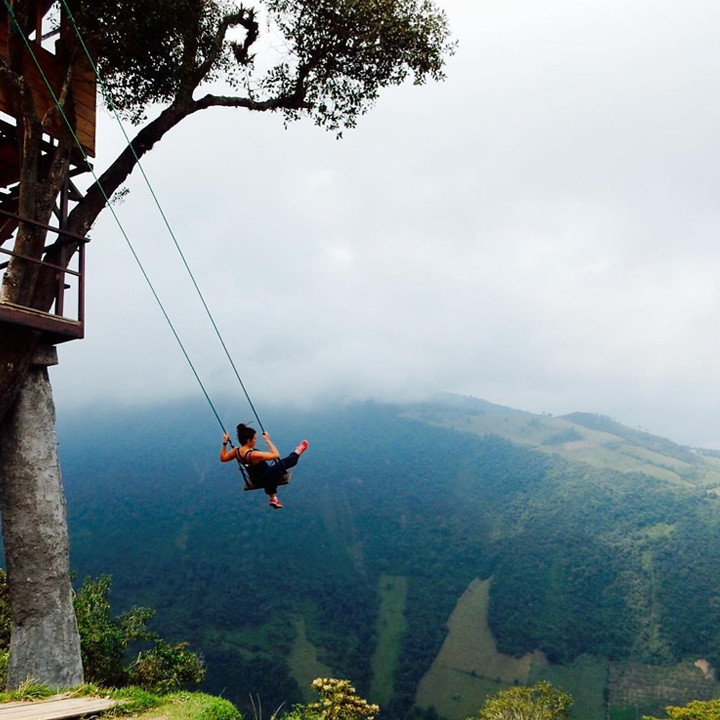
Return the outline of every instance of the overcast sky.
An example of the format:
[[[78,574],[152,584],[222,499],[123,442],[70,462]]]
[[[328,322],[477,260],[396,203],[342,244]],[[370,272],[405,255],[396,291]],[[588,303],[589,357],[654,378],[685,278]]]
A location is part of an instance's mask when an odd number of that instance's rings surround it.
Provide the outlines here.
[[[348,398],[407,399],[447,390],[535,412],[593,411],[684,443],[720,447],[720,272],[719,151],[720,3],[700,0],[439,0],[460,43],[444,83],[387,90],[373,110],[341,141],[304,121],[284,130],[280,117],[229,110],[212,110],[186,121],[154,149],[143,163],[253,399],[260,408],[279,401],[310,402]],[[106,212],[93,230],[88,259],[87,339],[60,347],[61,364],[52,374],[58,404],[65,408],[102,401],[145,403],[170,398],[199,396],[200,391],[128,251],[111,215]],[[133,175],[128,199],[116,209],[214,398],[237,406],[239,420],[247,416],[245,401],[140,176]],[[97,168],[102,169],[123,144],[114,120],[104,112],[99,123]]]

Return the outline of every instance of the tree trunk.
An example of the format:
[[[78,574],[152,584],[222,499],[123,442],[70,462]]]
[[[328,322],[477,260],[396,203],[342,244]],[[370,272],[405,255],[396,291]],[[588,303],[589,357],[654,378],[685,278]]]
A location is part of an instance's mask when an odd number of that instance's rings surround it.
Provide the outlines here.
[[[56,688],[76,685],[83,682],[79,638],[72,600],[72,590],[69,577],[69,546],[66,517],[66,507],[56,449],[55,412],[47,366],[57,364],[55,348],[44,346],[39,348],[27,373],[15,404],[0,428],[0,502],[13,625],[11,638],[8,688],[15,688],[29,677]]]

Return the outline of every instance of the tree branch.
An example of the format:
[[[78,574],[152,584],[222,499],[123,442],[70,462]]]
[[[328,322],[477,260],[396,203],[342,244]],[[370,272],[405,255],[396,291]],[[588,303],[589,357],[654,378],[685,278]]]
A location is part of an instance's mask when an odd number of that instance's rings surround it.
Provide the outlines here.
[[[304,100],[304,89],[297,89],[291,94],[265,100],[254,100],[250,98],[233,96],[221,96],[208,94],[193,102],[193,112],[212,107],[235,107],[264,112],[282,109],[308,110],[312,108],[312,104],[308,103]]]
[[[210,94],[189,103],[178,101],[164,110],[161,114],[138,132],[136,136],[90,189],[69,215],[69,230],[82,235],[86,234],[106,204],[106,197],[110,198],[129,176],[139,160],[170,130],[187,117],[199,111],[212,107],[234,107],[263,112],[281,109],[307,110],[312,108],[311,104],[305,101],[305,91],[303,81],[298,80],[294,93],[260,101],[245,97],[231,96],[221,96]]]
[[[140,130],[131,142],[92,186],[88,190],[84,197],[71,212],[68,218],[68,229],[72,232],[82,235],[86,234],[107,202],[128,177],[140,159],[171,129],[194,111],[187,106],[170,105],[156,118]]]
[[[253,9],[246,9],[241,7],[237,12],[224,16],[220,23],[210,51],[204,61],[200,64],[192,75],[194,90],[212,69],[216,63],[222,51],[227,31],[232,27],[240,26],[246,28],[247,34],[243,46],[233,42],[232,47],[239,64],[247,64],[249,60],[249,49],[259,36],[259,28]]]

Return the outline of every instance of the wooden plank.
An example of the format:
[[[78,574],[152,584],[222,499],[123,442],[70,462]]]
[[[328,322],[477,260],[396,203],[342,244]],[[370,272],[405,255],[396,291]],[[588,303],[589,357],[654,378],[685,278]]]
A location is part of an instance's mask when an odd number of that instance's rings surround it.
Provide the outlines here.
[[[54,696],[43,701],[31,702],[20,702],[0,704],[0,720],[63,720],[71,718],[77,718],[105,711],[115,706],[118,701],[105,698]]]
[[[79,321],[27,308],[10,303],[0,302],[0,323],[8,323],[32,328],[46,333],[59,342],[66,340],[83,338],[84,332],[83,325]]]
[[[87,58],[82,56],[76,62],[71,83],[72,105],[66,108],[66,113],[75,133],[87,154],[94,157],[95,152],[96,98],[96,86],[94,74]],[[55,107],[55,103],[35,62],[26,49],[24,56],[24,71],[29,83],[38,114],[41,118]],[[55,55],[36,43],[32,43],[32,49],[54,93],[59,94],[64,77],[64,72]],[[0,109],[14,117],[13,96],[10,88],[4,81],[0,86]],[[58,111],[49,117],[47,132],[56,138],[65,129],[65,122]],[[0,56],[7,59],[8,49],[6,40],[8,17],[0,19]]]

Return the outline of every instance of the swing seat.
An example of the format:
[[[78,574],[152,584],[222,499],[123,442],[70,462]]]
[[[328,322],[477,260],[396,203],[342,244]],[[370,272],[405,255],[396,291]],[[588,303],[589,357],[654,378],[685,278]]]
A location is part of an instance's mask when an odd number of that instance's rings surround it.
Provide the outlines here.
[[[260,489],[264,489],[263,485],[255,485],[246,473],[247,472],[243,472],[243,475],[245,484],[244,491],[247,491]],[[291,471],[287,471],[283,476],[281,480],[277,484],[278,486],[285,485],[289,485],[291,478]]]

